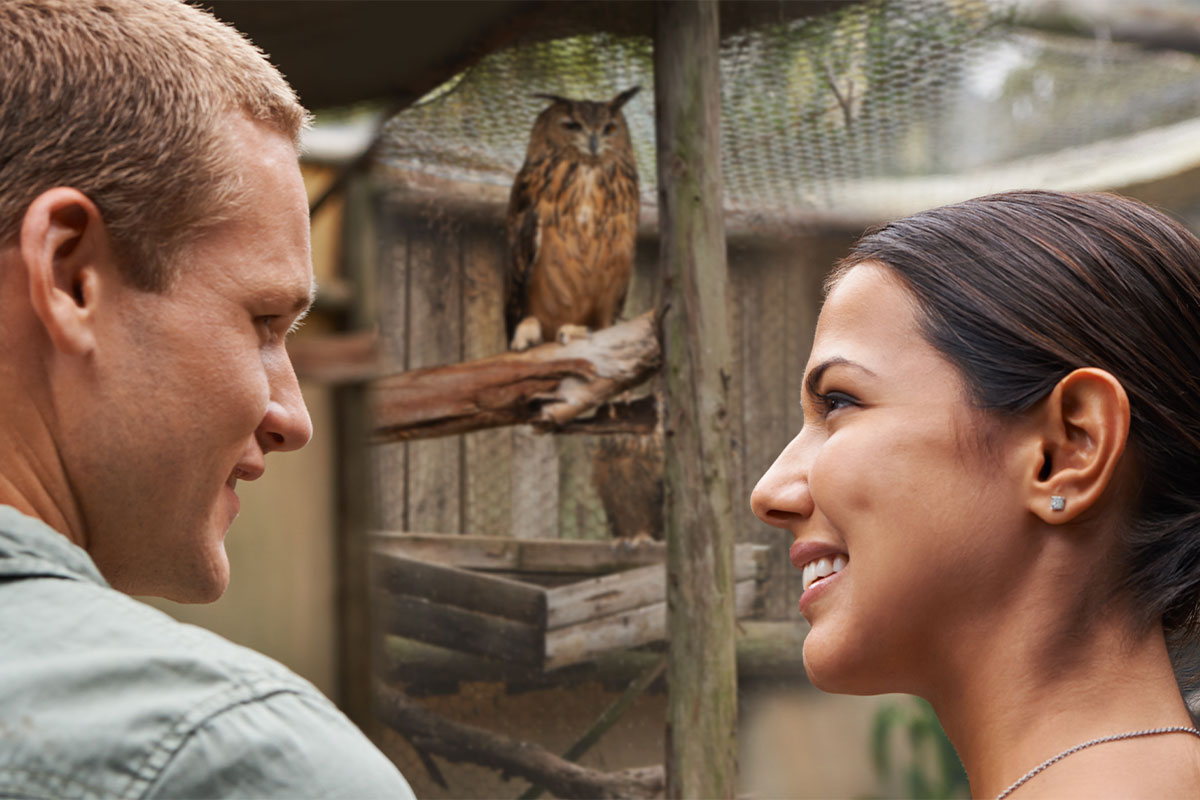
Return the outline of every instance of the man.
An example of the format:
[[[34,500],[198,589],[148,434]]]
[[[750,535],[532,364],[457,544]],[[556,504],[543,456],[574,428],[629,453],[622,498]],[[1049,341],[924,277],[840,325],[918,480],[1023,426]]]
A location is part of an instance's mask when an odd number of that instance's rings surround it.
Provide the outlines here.
[[[308,308],[313,292],[306,199],[297,164],[296,142],[307,115],[282,77],[239,33],[177,0],[0,0],[0,465],[0,797],[412,797],[400,773],[313,687],[274,662],[199,629],[179,624],[122,593],[151,594],[192,603],[219,598],[230,576],[222,539],[238,510],[237,482],[261,476],[267,453],[301,448],[311,436],[310,423],[283,341]]]

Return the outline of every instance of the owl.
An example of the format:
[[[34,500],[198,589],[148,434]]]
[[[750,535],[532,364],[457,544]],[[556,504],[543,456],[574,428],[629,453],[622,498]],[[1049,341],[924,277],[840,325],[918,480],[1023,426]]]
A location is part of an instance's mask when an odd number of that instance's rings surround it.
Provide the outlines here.
[[[553,95],[535,95],[553,101],[535,120],[524,163],[513,184],[507,214],[508,252],[505,299],[506,330],[510,349],[522,350],[549,340],[567,341],[612,324],[622,309],[634,262],[639,206],[638,176],[628,128],[621,109],[640,89],[636,85],[605,102],[570,99]]]

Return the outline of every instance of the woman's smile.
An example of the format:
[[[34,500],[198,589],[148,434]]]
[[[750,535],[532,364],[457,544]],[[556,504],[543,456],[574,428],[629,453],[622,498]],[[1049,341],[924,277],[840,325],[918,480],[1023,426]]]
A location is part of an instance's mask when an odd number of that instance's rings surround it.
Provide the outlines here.
[[[848,563],[848,556],[842,549],[835,546],[818,542],[797,540],[790,548],[789,556],[792,563],[802,574],[803,593],[799,602],[799,609],[802,614],[811,603],[835,582]]]

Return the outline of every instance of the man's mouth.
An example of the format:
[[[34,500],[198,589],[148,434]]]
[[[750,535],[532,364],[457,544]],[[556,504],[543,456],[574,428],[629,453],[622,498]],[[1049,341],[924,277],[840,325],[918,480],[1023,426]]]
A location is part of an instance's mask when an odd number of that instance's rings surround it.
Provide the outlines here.
[[[233,469],[226,482],[231,489],[234,489],[238,480],[242,480],[253,481],[260,477],[265,471],[264,467],[260,464],[256,465],[252,464],[241,464]]]
[[[817,582],[841,571],[848,564],[848,559],[845,555],[839,554],[832,557],[825,556],[806,563],[802,569],[802,580],[803,590],[806,591]]]

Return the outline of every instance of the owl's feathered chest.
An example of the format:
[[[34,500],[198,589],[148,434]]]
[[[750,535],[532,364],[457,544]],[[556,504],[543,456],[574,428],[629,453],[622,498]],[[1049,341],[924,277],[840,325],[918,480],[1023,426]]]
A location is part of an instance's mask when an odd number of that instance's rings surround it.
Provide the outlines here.
[[[639,198],[636,168],[631,163],[615,160],[605,163],[589,163],[581,160],[551,159],[540,167],[538,185],[535,189],[536,202],[546,222],[557,227],[588,229],[602,228],[617,220],[625,222],[631,214],[636,219]]]

